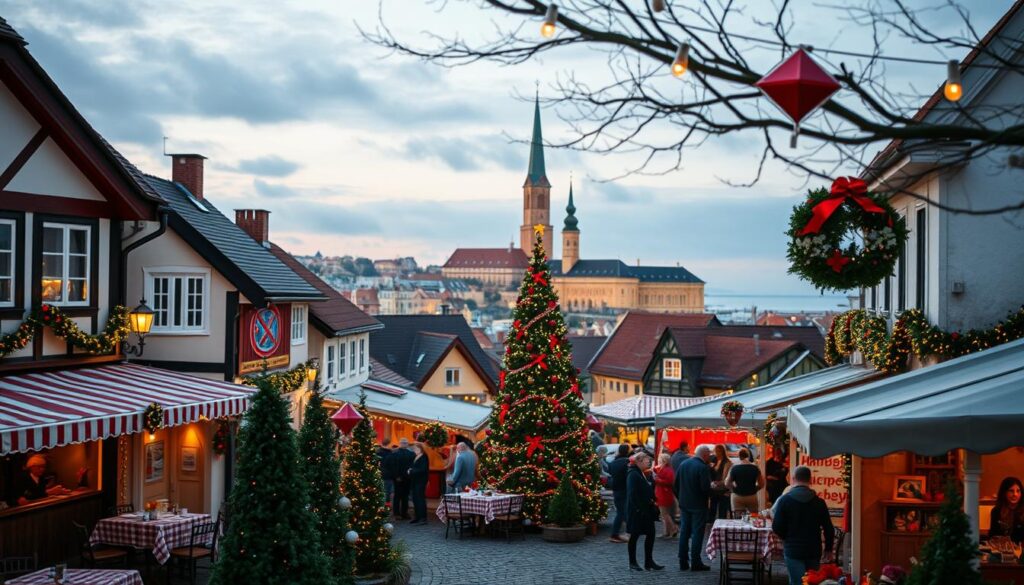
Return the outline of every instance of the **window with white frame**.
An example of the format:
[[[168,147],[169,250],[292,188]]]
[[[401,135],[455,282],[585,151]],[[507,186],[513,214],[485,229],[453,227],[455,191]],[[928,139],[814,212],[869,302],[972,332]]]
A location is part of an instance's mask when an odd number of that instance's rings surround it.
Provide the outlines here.
[[[42,300],[57,305],[87,305],[89,301],[89,284],[91,264],[91,227],[79,225],[44,223],[42,238],[42,284]]]
[[[663,358],[663,377],[667,380],[682,380],[681,360],[676,358]]]
[[[297,345],[305,344],[306,339],[306,306],[293,304],[291,310],[291,345]]]
[[[365,347],[366,339],[359,339],[359,371],[362,372],[365,370],[366,346]]]
[[[0,219],[0,306],[7,307],[14,305],[15,295],[15,270],[16,248],[15,243],[16,225],[14,220]]]
[[[339,344],[339,357],[338,364],[339,378],[346,377],[346,343],[343,339]]]
[[[446,368],[445,374],[446,376],[445,378],[446,386],[459,386],[461,382],[461,368]]]
[[[326,378],[325,382],[329,384],[334,381],[336,347],[332,344],[326,346]]]
[[[194,333],[207,331],[208,325],[207,311],[208,303],[208,287],[209,273],[205,271],[188,271],[175,269],[164,271],[147,271],[147,297],[151,299],[154,312],[152,331],[169,333],[180,332]]]
[[[356,341],[352,340],[349,344],[349,359],[350,357],[349,369],[351,373],[356,373],[356,362],[357,358],[356,351]]]

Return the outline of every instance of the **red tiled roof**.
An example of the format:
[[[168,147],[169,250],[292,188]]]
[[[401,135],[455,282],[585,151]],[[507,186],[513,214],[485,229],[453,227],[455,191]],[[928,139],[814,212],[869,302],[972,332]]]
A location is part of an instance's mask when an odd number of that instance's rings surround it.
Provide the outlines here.
[[[677,344],[680,354],[687,357],[704,357],[706,354],[706,346],[704,340],[709,330],[702,328],[686,328],[670,327],[670,331]]]
[[[759,340],[756,344],[752,337],[736,337],[715,335],[710,330],[704,339],[706,354],[701,372],[700,385],[719,387],[732,387],[745,377],[763,367],[790,349],[800,345],[797,341],[787,340]]]
[[[967,69],[981,53],[981,48],[987,45],[998,35],[1011,19],[1024,5],[1024,0],[1017,0],[1013,6],[1006,12],[961,62],[960,67],[961,72]],[[862,178],[869,179],[872,175],[877,176],[882,174],[894,161],[886,160],[904,143],[903,139],[894,139],[874,157],[861,174]],[[919,122],[943,99],[944,82],[935,91],[919,110],[915,114],[912,119]]]
[[[376,305],[380,306],[377,289],[373,288],[362,288],[354,290],[355,298],[354,300],[357,305],[367,305],[371,306]]]
[[[431,273],[416,273],[408,276],[408,280],[413,281],[439,281],[443,280],[443,275],[439,274]]]
[[[408,388],[416,388],[415,383],[400,375],[372,357],[370,357],[370,362],[371,370],[370,379]]]
[[[637,312],[627,313],[592,361],[588,369],[591,373],[619,377],[638,381],[642,379],[658,341],[666,327],[692,327],[701,328],[721,325],[713,314],[672,314]]]
[[[295,258],[275,244],[271,243],[269,251],[280,260],[289,268],[327,297],[326,301],[309,303],[309,314],[314,318],[311,322],[319,321],[330,330],[323,333],[330,335],[351,330],[367,330],[384,327],[381,323],[360,309],[339,292],[321,279]]]
[[[494,349],[495,345],[493,341],[489,337],[483,329],[477,328],[471,328],[474,336],[482,348],[486,350],[490,350]]]
[[[820,358],[824,358],[824,338],[817,326],[812,325],[806,326],[778,326],[726,325],[714,333],[718,335],[753,338],[756,333],[762,341],[777,341],[781,340],[798,341],[807,349]]]
[[[448,268],[517,268],[525,270],[529,264],[528,256],[520,248],[457,248],[443,267]]]

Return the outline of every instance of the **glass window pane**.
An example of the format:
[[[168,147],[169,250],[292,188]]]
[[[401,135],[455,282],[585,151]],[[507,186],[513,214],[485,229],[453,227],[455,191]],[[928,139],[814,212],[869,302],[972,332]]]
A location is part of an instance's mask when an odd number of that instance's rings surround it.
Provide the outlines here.
[[[72,278],[85,278],[87,275],[87,258],[84,256],[73,255],[68,257],[69,265],[69,271],[68,276]]]
[[[54,278],[59,279],[63,277],[63,257],[59,255],[43,254],[42,257],[42,274],[44,278]]]
[[[63,235],[64,231],[60,228],[50,227],[43,227],[43,237],[42,252],[50,252],[63,253]]]
[[[10,252],[0,252],[0,276],[13,276],[13,254]]]
[[[0,302],[8,303],[13,301],[13,292],[12,279],[6,278],[0,280]]]
[[[69,229],[69,252],[75,254],[88,254],[88,245],[87,230],[81,229]]]
[[[67,302],[81,302],[87,299],[88,290],[87,281],[84,279],[69,279],[68,288]]]
[[[181,278],[174,278],[172,281],[171,300],[173,317],[173,326],[180,327],[182,322],[182,295]]]
[[[13,240],[13,227],[11,224],[3,223],[0,226],[0,250],[4,250],[8,251],[12,250]]]

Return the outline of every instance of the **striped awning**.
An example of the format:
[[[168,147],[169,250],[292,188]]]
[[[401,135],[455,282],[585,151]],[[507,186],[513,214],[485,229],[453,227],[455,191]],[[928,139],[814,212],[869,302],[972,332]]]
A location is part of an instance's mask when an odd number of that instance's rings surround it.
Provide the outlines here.
[[[237,415],[245,412],[255,388],[202,378],[165,370],[131,364],[119,364],[93,368],[71,369],[0,377],[0,454],[31,451],[143,431],[143,413],[152,402],[163,406],[165,426],[182,425],[208,418]]]
[[[601,406],[590,406],[590,412],[596,416],[604,419],[628,425],[654,425],[656,415],[665,413],[712,400],[715,396],[685,397],[646,395],[626,398]]]

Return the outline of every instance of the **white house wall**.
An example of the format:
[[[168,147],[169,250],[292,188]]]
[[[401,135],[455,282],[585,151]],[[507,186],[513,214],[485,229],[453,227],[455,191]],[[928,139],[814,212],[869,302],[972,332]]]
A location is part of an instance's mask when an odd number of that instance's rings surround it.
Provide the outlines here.
[[[0,83],[0,129],[0,169],[6,169],[41,127],[38,123],[9,91],[4,84]]]
[[[47,138],[32,155],[7,186],[6,190],[40,195],[65,197],[98,201],[105,201],[105,199],[82,174],[51,138]]]

